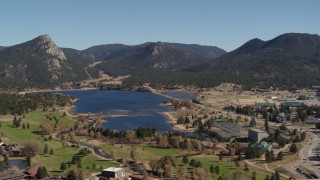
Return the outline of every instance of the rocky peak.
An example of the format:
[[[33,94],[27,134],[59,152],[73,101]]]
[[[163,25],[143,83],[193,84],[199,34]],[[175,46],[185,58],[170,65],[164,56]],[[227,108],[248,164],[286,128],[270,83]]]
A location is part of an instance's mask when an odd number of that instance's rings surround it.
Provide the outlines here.
[[[33,48],[34,50],[39,49],[43,50],[47,53],[53,56],[54,56],[60,60],[65,60],[67,59],[65,55],[61,49],[53,42],[49,35],[45,34],[38,37],[33,40],[32,40],[35,44],[35,46]]]
[[[161,42],[155,42],[157,43],[153,43],[149,45],[149,49],[152,55],[152,56],[156,56],[163,52],[163,51],[167,46],[165,43]]]

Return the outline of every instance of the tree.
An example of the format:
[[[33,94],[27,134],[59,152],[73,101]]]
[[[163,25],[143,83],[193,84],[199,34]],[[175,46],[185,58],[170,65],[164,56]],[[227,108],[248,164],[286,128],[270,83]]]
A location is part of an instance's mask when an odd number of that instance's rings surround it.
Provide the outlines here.
[[[4,161],[6,165],[9,165],[9,160],[7,155],[5,154],[2,156],[4,157]]]
[[[248,165],[246,163],[245,166],[244,171],[248,172],[249,170]]]
[[[31,124],[27,123],[27,129],[30,129],[30,125]]]
[[[116,153],[113,149],[111,152],[112,159],[115,160],[116,160]]]
[[[188,157],[187,156],[183,156],[182,161],[185,165],[189,163]]]
[[[92,165],[92,170],[94,170],[95,172],[96,168],[96,164],[94,162]]]
[[[25,126],[25,124],[23,124],[22,129],[23,129],[27,128]]]
[[[134,147],[132,147],[132,149],[130,153],[130,155],[134,162],[136,162],[137,158],[137,155],[138,153]]]
[[[275,171],[274,178],[275,176],[275,180],[280,180],[280,173],[277,171]]]
[[[256,175],[258,174],[254,171],[253,170],[252,177],[251,179],[253,180],[256,180]]]
[[[50,151],[50,155],[53,155],[54,153],[53,149],[51,147]]]
[[[173,168],[171,164],[166,164],[164,169],[165,177],[171,178],[172,177],[174,168]]]
[[[219,154],[219,159],[220,161],[223,160],[223,152],[221,150]]]
[[[39,168],[37,173],[36,176],[37,179],[42,179],[49,176],[47,171],[46,167],[42,166],[44,167],[41,167]]]
[[[66,169],[67,171],[67,164],[64,162],[62,162],[60,166],[60,169],[63,173]]]
[[[53,139],[52,135],[50,135],[48,139],[51,140]]]
[[[197,161],[195,167],[197,168],[202,167],[202,163],[199,161]]]
[[[67,178],[69,180],[77,180],[77,178],[76,174],[74,170],[70,170],[68,175]]]
[[[66,112],[64,110],[63,117],[67,116],[66,115]]]
[[[215,172],[215,168],[214,165],[210,165],[210,173],[214,174],[213,173]]]
[[[266,117],[265,121],[265,125],[264,123],[265,129],[265,131],[269,133],[269,128],[268,119]]]
[[[215,173],[218,175],[220,173],[220,169],[218,164],[215,168]]]
[[[297,145],[294,143],[293,143],[290,148],[290,152],[295,153],[298,151]]]
[[[252,117],[250,123],[250,125],[254,127],[255,125],[256,127],[256,121],[254,117]]]
[[[235,165],[236,167],[240,167],[240,164],[238,160],[235,160]]]
[[[28,140],[30,141],[26,141],[23,145],[22,154],[25,155],[29,155],[34,156],[38,154],[40,150],[40,143],[38,141],[32,140]]]
[[[193,159],[192,159],[189,164],[191,167],[195,168],[197,162]]]
[[[31,166],[31,156],[29,155],[27,155],[26,160],[28,168],[29,167]]]
[[[44,147],[43,153],[47,154],[49,150],[48,148],[48,144],[46,143]]]
[[[278,161],[279,160],[282,160],[284,157],[284,153],[281,151],[280,151],[277,156]]]
[[[194,179],[208,179],[208,175],[207,171],[203,168],[196,168],[193,175],[194,175]]]

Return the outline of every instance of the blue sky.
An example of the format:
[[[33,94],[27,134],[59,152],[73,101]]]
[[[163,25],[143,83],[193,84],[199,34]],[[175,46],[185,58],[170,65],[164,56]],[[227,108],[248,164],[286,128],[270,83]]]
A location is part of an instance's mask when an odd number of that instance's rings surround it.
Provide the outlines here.
[[[49,34],[59,47],[70,47],[78,49],[84,49],[94,45],[116,43],[122,43],[130,45],[153,41],[189,43],[218,46],[228,51],[233,50],[252,38],[257,38],[268,40],[283,33],[292,32],[320,34],[320,0],[270,0],[266,1],[250,0],[222,0],[218,1],[210,0],[110,0],[101,1],[85,0],[2,0],[0,4],[0,46],[9,46],[32,39],[42,34]]]

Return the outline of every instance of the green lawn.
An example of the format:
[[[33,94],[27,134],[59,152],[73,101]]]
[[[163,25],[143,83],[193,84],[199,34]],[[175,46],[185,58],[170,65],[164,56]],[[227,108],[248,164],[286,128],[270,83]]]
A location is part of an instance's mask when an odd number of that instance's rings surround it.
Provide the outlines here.
[[[206,168],[209,173],[210,171],[210,165],[217,166],[219,166],[220,171],[219,174],[220,175],[213,174],[211,176],[212,179],[216,179],[220,176],[226,176],[231,175],[233,171],[238,170],[240,170],[247,178],[251,178],[254,171],[257,173],[256,178],[259,179],[264,179],[268,173],[262,172],[256,169],[254,170],[249,166],[249,171],[247,172],[244,171],[244,162],[240,162],[240,167],[236,168],[234,161],[228,158],[225,158],[221,161],[219,161],[219,158],[215,156],[194,156],[192,157],[188,157],[189,161],[189,162],[193,159],[201,162],[203,168]],[[179,167],[184,166],[182,162],[182,158],[180,158],[179,161],[179,166],[176,167],[175,172],[178,172]],[[193,169],[187,163],[188,174],[192,173]],[[271,175],[272,174],[269,174],[269,179]]]
[[[39,125],[47,120],[44,115],[56,116],[56,118],[63,122],[68,126],[73,126],[74,122],[70,117],[63,117],[63,112],[49,112],[36,111],[25,114],[25,118],[22,119],[21,123],[21,127],[15,129],[12,125],[12,122],[2,122],[2,127],[0,128],[0,132],[4,134],[11,140],[14,142],[21,144],[28,140],[38,140],[41,146],[41,153],[32,159],[33,163],[40,163],[44,165],[48,170],[50,175],[60,174],[60,163],[65,162],[71,161],[73,155],[79,152],[80,148],[69,147],[63,148],[62,142],[57,140],[45,141],[43,139],[37,132],[40,131]],[[96,170],[99,170],[101,164],[103,168],[114,166],[118,166],[120,165],[107,161],[100,160],[91,154],[82,158],[82,164],[83,168],[89,167],[91,168],[93,163],[95,163],[97,168]],[[45,144],[48,144],[49,150],[52,148],[54,152],[52,156],[48,154],[43,154],[43,149]],[[29,122],[30,126],[30,129],[22,129],[22,124],[25,124],[26,127]],[[71,168],[75,168],[74,164]]]
[[[133,145],[136,149],[138,152],[138,160],[147,161],[153,158],[160,158],[163,156],[169,155],[173,156],[177,155],[186,154],[189,152],[183,150],[177,149],[167,149],[159,148],[155,146],[144,144],[135,144],[137,145]],[[130,153],[132,149],[132,146],[127,144],[123,144],[121,149],[121,145],[117,144],[113,146],[114,145],[101,144],[100,147],[109,154],[112,150],[116,153],[116,157],[121,158],[119,157],[124,157],[128,159],[131,159]]]
[[[55,116],[67,126],[70,126],[74,124],[74,122],[69,116],[63,117],[63,112],[58,111],[52,112],[33,111],[29,113],[25,114],[25,118],[23,118],[21,122],[21,126],[19,128],[15,128],[12,126],[12,122],[1,122],[2,126],[0,129],[0,131],[13,141],[18,143],[22,143],[27,140],[34,139],[36,139],[41,140],[41,136],[37,135],[36,132],[40,131],[40,130],[39,126],[44,122],[49,121],[45,119],[45,115],[48,115]],[[30,129],[22,129],[23,123],[27,127],[28,122],[30,125]]]

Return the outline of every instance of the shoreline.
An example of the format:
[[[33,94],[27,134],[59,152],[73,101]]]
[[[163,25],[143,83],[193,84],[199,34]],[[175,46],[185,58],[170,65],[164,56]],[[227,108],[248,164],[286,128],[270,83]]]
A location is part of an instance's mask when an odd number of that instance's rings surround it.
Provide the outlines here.
[[[169,125],[175,130],[177,130],[183,132],[195,132],[195,129],[186,129],[184,125],[177,124],[177,119],[173,117],[174,116],[170,113],[174,113],[178,112],[176,109],[170,106],[161,103],[160,105],[162,106],[166,106],[171,108],[175,111],[171,112],[160,112],[160,113],[166,120]],[[97,88],[80,88],[82,89],[77,89],[59,90],[47,89],[41,90],[37,90],[25,91],[19,92],[19,94],[34,93],[47,92],[51,92],[72,91],[80,91],[93,90],[97,90]],[[90,113],[76,113],[73,111],[76,106],[74,104],[78,99],[74,99],[76,100],[72,101],[72,105],[64,107],[62,110],[63,111],[69,116],[73,119],[75,119],[82,115],[86,115]],[[155,89],[152,89],[150,92],[156,95],[157,95],[170,99],[180,100],[181,99],[171,96],[167,95],[162,92]],[[129,115],[115,114],[104,114],[100,121],[104,122],[108,122],[108,120],[102,118],[107,118],[125,117]],[[186,92],[184,91],[173,91],[176,92]],[[96,114],[91,114],[94,115]]]
[[[182,132],[195,133],[195,129],[186,129],[185,126],[181,125],[176,123],[177,119],[172,116],[174,115],[170,114],[175,112],[162,112],[159,114],[162,114],[167,120],[167,121],[171,126],[174,130],[177,130]]]

